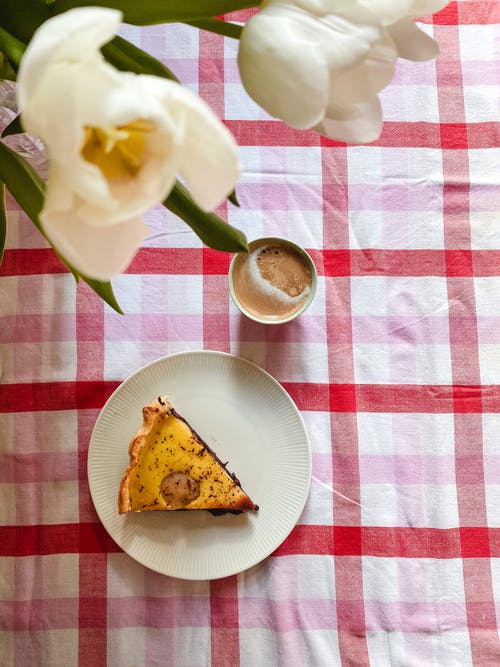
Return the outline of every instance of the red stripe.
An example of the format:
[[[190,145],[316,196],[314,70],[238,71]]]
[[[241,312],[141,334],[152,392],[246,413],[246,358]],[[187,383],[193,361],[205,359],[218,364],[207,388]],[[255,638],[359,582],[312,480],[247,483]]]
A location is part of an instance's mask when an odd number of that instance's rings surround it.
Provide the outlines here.
[[[47,555],[61,553],[110,553],[122,551],[109,536],[101,523],[83,523],[76,524],[37,525],[21,526],[0,526],[0,555],[5,556],[19,557],[36,555]]]
[[[500,22],[500,6],[497,0],[462,0],[459,2],[452,2],[440,11],[432,15],[417,18],[417,21],[425,23],[432,23],[438,25],[455,25],[459,22],[461,25],[468,24],[492,24]],[[225,20],[236,22],[246,22],[256,11],[256,9],[245,9],[222,15]]]
[[[497,0],[463,0],[459,2],[451,2],[439,12],[433,15],[419,18],[418,20],[425,23],[431,23],[435,25],[451,26],[459,24],[462,25],[472,24],[476,25],[493,24],[500,22],[500,6]]]
[[[436,249],[408,250],[404,249],[390,250],[368,248],[363,250],[335,249],[308,249],[320,274],[329,277],[342,277],[371,275],[414,276],[437,276],[490,277],[498,275],[500,264],[500,250]],[[199,249],[174,248],[170,249],[141,248],[126,273],[142,275],[152,274],[157,275],[227,275],[232,255],[207,248]],[[58,260],[51,262],[53,251],[49,249],[6,249],[0,272],[1,276],[16,276],[64,273],[65,269]]]
[[[27,412],[86,409],[100,409],[119,384],[115,381],[83,381],[81,382],[58,382],[7,384],[0,385],[0,404],[2,412]]]
[[[331,411],[336,413],[365,412],[394,412],[479,414],[483,411],[493,413],[500,413],[500,385],[442,385],[334,384],[314,384],[295,382],[283,382],[282,385],[292,398],[300,410],[315,411]],[[89,381],[83,382],[20,383],[0,385],[0,405],[3,413],[83,409],[100,409],[120,383],[116,381]]]
[[[489,555],[488,529],[472,527],[488,525],[488,513],[486,505],[482,444],[482,393],[478,391],[471,398],[477,408],[472,415],[464,413],[459,402],[455,407],[454,422],[456,486],[459,521],[462,528],[459,532],[463,569],[464,592],[472,660],[473,664],[483,664],[485,656],[484,646],[499,640],[495,632],[496,614],[490,562],[476,558],[478,554]],[[474,283],[470,276],[449,275],[447,279],[451,365],[454,384],[473,385],[480,383],[481,378],[477,331],[475,293]],[[466,269],[472,271],[470,215],[470,180],[469,155],[466,150],[443,151],[443,218],[445,247],[464,249],[462,260]],[[460,32],[458,27],[448,28],[435,27],[435,35],[439,44],[441,35],[447,42],[448,63],[438,59],[436,63],[436,76],[439,111],[442,118],[466,119],[463,95],[459,93],[463,88],[460,54]],[[468,136],[464,123],[441,127],[449,130],[448,136],[442,136],[442,145],[447,148],[464,149],[468,148]],[[462,321],[464,314],[472,321],[470,331],[464,336]],[[447,6],[452,21],[458,21],[458,5]],[[453,90],[448,87],[450,79],[456,84]]]
[[[394,147],[405,147],[446,148],[463,147],[463,137],[467,137],[466,145],[470,148],[489,148],[499,144],[500,134],[500,122],[464,123],[391,122],[385,120],[381,136],[377,141],[370,144],[371,146]],[[240,146],[295,146],[300,147],[319,146],[330,147],[347,145],[343,143],[323,137],[311,130],[296,130],[277,120],[226,120],[225,124],[232,133]]]
[[[297,525],[285,541],[274,551],[273,556],[283,556],[297,554],[314,555],[400,557],[405,558],[461,558],[468,559],[500,557],[500,528],[468,527],[444,529],[404,527],[340,526],[312,525]],[[19,557],[65,553],[96,554],[122,552],[119,546],[109,537],[101,523],[90,523],[23,526],[0,526],[0,557]],[[227,583],[213,591],[217,598],[227,598]],[[228,627],[225,620],[221,627]],[[221,581],[229,582],[230,578]]]
[[[500,556],[500,528],[473,527],[444,529],[405,527],[388,527],[297,525],[284,543],[274,552],[273,556],[283,556],[297,554],[332,555],[339,556],[364,556],[414,558],[434,558],[438,559],[461,558],[467,559],[482,558],[495,558]]]

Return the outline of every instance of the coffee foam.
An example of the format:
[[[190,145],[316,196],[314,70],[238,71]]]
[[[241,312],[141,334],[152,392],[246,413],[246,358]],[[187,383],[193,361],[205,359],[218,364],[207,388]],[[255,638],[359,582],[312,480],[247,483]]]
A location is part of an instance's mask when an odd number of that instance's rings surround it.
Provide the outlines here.
[[[249,279],[253,284],[254,287],[266,296],[270,297],[290,306],[296,305],[305,299],[309,293],[310,289],[309,285],[306,285],[302,292],[295,296],[291,296],[271,283],[270,281],[262,277],[258,263],[257,258],[265,247],[261,246],[249,254],[247,265]]]

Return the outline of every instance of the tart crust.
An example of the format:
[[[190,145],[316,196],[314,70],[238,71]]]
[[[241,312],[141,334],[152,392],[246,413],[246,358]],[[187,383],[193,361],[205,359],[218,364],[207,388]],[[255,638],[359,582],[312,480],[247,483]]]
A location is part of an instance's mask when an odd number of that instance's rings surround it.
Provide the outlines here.
[[[143,423],[130,442],[129,449],[130,462],[121,480],[118,501],[118,510],[120,514],[133,511],[206,509],[218,514],[226,512],[238,513],[249,510],[259,510],[257,506],[243,489],[235,475],[231,473],[207,444],[175,410],[166,397],[160,397],[142,408]],[[180,481],[181,490],[177,498],[173,497],[173,490]]]

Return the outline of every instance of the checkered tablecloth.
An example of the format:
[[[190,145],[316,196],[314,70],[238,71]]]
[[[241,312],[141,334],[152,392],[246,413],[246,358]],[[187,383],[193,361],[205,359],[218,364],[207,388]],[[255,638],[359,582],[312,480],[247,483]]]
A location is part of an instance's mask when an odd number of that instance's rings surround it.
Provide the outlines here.
[[[127,272],[112,283],[125,315],[115,314],[82,283],[77,287],[16,203],[10,198],[7,248],[0,272],[0,666],[40,666],[307,667],[455,667],[500,665],[500,572],[500,1],[464,0],[420,22],[441,44],[439,60],[422,63],[399,62],[393,83],[382,93],[386,121],[381,139],[372,145],[349,147],[271,120],[248,99],[239,82],[234,41],[185,26],[123,27],[121,33],[168,64],[185,84],[205,98],[236,136],[245,170],[237,189],[240,209],[228,204],[218,212],[253,239],[265,235],[284,236],[307,248],[317,264],[320,285],[313,305],[296,322],[267,328],[244,319],[229,299],[227,276],[230,256],[203,247],[187,226],[160,207],[147,214],[151,232]],[[90,434],[103,403],[121,381],[148,362],[174,352],[200,349],[227,351],[251,360],[270,372],[293,397],[306,423],[312,450],[312,483],[305,509],[292,533],[269,558],[241,574],[213,581],[183,581],[149,571],[118,548],[100,524],[90,499],[86,466]]]

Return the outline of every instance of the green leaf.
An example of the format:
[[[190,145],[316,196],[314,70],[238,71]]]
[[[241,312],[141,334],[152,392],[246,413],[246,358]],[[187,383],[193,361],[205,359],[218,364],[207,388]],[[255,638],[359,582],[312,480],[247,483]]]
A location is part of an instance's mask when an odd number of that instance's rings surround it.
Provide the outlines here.
[[[16,73],[9,62],[5,55],[0,51],[0,80],[5,80],[16,81]]]
[[[21,119],[19,114],[6,126],[1,135],[3,137],[23,133],[25,132],[21,124]]]
[[[238,207],[241,207],[237,198],[236,192],[234,189],[227,197],[230,202],[234,205]]]
[[[246,8],[258,6],[260,2],[253,0],[172,0],[168,2],[156,0],[112,0],[92,0],[92,6],[103,6],[115,8],[121,10],[124,16],[124,22],[139,25],[146,25],[170,22],[182,22],[199,19],[203,19]],[[57,14],[73,7],[90,5],[86,0],[55,0],[51,5]]]
[[[203,211],[193,200],[188,191],[181,183],[177,182],[168,197],[163,203],[165,207],[186,222],[202,241],[206,245],[217,250],[232,252],[248,251],[248,245],[245,235],[239,230],[233,227],[214,214]]]
[[[39,215],[43,208],[45,192],[45,184],[35,170],[22,158],[0,141],[0,179],[7,187],[13,196],[45,238],[47,238],[40,222]],[[57,256],[68,270],[78,279],[80,277],[109,305],[119,313],[123,312],[120,308],[114,296],[110,282],[103,282],[91,279],[81,274],[66,260],[61,255],[48,239],[47,239]]]
[[[51,17],[53,13],[46,3],[42,0],[1,0],[1,23],[3,28],[18,39],[27,44],[31,38],[35,30],[46,20]]]
[[[0,26],[0,50],[4,55],[14,70],[17,70],[25,50],[26,50],[26,45],[10,33]]]
[[[212,19],[202,19],[190,21],[185,21],[186,24],[194,27],[225,36],[236,39],[240,38],[243,26],[233,23],[214,18]]]
[[[147,74],[154,75],[176,81],[178,80],[174,73],[163,64],[149,54],[117,35],[111,42],[102,47],[101,51],[108,62],[121,71],[130,71],[139,74]]]
[[[88,284],[94,292],[100,296],[110,307],[120,314],[123,314],[123,311],[118,303],[114,294],[112,286],[110,282],[102,282],[86,277],[82,275],[82,280]]]
[[[2,263],[6,239],[7,227],[6,202],[5,201],[5,188],[4,183],[0,181],[0,264]]]

